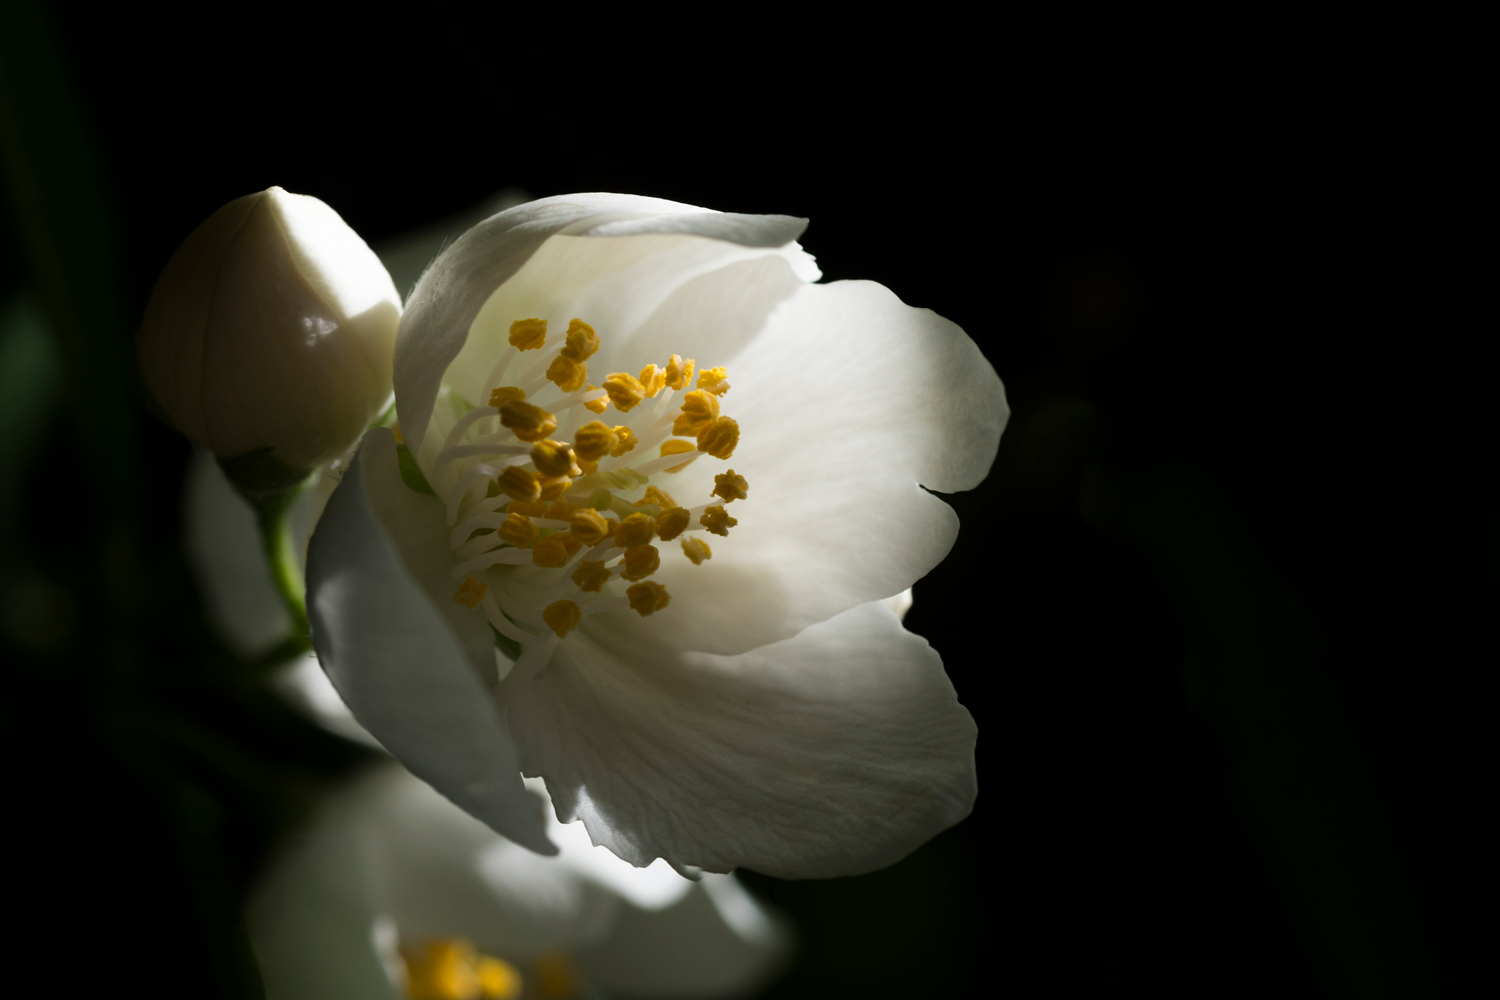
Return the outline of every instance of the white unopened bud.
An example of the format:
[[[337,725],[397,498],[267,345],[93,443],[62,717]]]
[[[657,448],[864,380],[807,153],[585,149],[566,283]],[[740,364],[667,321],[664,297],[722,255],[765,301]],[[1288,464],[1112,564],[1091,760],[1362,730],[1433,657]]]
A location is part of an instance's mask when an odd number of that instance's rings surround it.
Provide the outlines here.
[[[270,456],[293,469],[309,470],[347,451],[389,401],[400,298],[387,271],[367,244],[323,201],[273,188],[227,203],[190,234],[168,262],[149,301],[137,343],[146,385],[168,418],[188,437],[227,459],[271,448]]]

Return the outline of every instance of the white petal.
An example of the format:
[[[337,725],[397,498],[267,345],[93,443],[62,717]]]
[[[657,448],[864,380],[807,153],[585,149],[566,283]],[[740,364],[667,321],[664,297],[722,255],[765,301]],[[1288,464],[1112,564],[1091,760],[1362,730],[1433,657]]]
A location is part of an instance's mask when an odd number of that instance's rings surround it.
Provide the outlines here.
[[[440,501],[405,488],[398,471],[394,439],[389,429],[374,429],[368,435],[320,519],[309,550],[308,607],[314,643],[326,673],[359,722],[414,773],[438,787],[455,802],[502,834],[544,854],[556,852],[544,835],[539,800],[521,786],[513,744],[480,679],[482,670],[493,669],[492,639],[482,615],[433,596],[452,583],[444,578],[452,563],[445,542],[447,531]]]
[[[484,382],[507,347],[509,326],[518,317],[547,319],[550,333],[559,334],[573,317],[584,318],[597,330],[602,346],[588,362],[591,382],[599,383],[611,371],[637,372],[648,363],[664,364],[671,352],[706,360],[732,355],[759,330],[773,308],[806,282],[796,273],[795,259],[804,256],[795,244],[775,251],[680,235],[610,238],[554,236],[545,243],[516,274],[489,297],[471,325],[469,337],[444,376],[444,384],[468,401],[479,400]],[[527,364],[545,364],[550,351],[542,349],[511,372],[524,371]],[[433,432],[439,422],[435,419],[426,439],[436,445]],[[554,390],[547,388],[538,400],[542,406]]]
[[[518,961],[543,952],[597,945],[608,935],[622,906],[618,896],[578,872],[567,856],[545,858],[500,837],[397,764],[373,766],[323,803],[315,820],[280,853],[252,895],[247,911],[249,931],[271,998],[395,997],[388,984],[379,932],[385,926],[409,944],[432,938],[460,938],[472,941],[482,951]]]
[[[612,996],[646,996],[663,999],[720,996],[748,996],[767,983],[791,954],[792,934],[785,920],[770,915],[729,875],[708,874],[679,905],[653,914],[632,909],[624,910],[607,942],[575,956],[588,982]]]
[[[885,599],[884,603],[889,607],[899,620],[903,620],[914,603],[913,590],[909,589]]]
[[[882,286],[869,281],[804,286],[772,316],[764,331],[728,364],[731,388],[721,407],[741,424],[740,445],[728,462],[701,458],[675,479],[661,477],[679,503],[693,506],[709,500],[713,474],[729,466],[749,481],[749,497],[727,508],[739,521],[726,540],[712,539],[713,558],[697,568],[673,554],[656,577],[672,594],[673,641],[685,648],[733,654],[786,637],[858,604],[889,597],[908,588],[945,557],[958,536],[958,519],[948,505],[922,488],[945,491],[969,489],[981,482],[994,458],[1008,412],[1002,387],[992,368],[960,328],[929,310],[908,307]]]
[[[283,665],[271,678],[272,686],[284,699],[328,731],[380,751],[385,750],[355,718],[321,668],[315,652],[309,652]]]
[[[470,230],[441,255],[421,278],[407,303],[396,345],[395,382],[398,407],[408,439],[422,442],[443,375],[468,339],[470,327],[485,302],[554,234],[569,236],[625,237],[652,234],[685,235],[752,247],[777,248],[796,240],[807,221],[784,216],[748,216],[719,213],[663,200],[611,194],[581,194],[544,199],[505,211]]]
[[[369,867],[371,843],[338,801],[323,807],[317,822],[275,860],[254,891],[246,907],[247,928],[265,988],[267,1000],[396,1000],[401,996],[387,970],[378,934],[382,911]]]
[[[533,200],[518,188],[506,188],[478,203],[453,215],[373,245],[373,249],[389,273],[397,290],[404,296],[410,293],[427,267],[447,246],[473,226],[502,211]]]
[[[548,825],[549,838],[560,848],[559,860],[581,876],[609,889],[623,897],[636,907],[649,911],[660,910],[678,903],[692,888],[694,883],[680,875],[661,859],[643,868],[634,866],[616,856],[606,848],[593,844],[583,823],[562,824],[554,819]],[[542,779],[528,779],[528,787],[533,787]]]
[[[404,941],[464,937],[484,951],[513,959],[551,950],[574,948],[601,940],[612,926],[621,903],[617,895],[578,873],[564,856],[544,857],[499,836],[403,769],[393,766],[377,770],[367,780],[359,821],[371,832],[371,867],[383,912],[393,917]]]
[[[973,721],[953,692],[937,654],[920,638],[905,631],[884,603],[864,604],[785,641],[733,657],[674,651],[650,627],[675,606],[644,621],[628,615],[596,617],[618,624],[612,635],[603,627],[567,637],[544,672],[503,691],[525,772],[544,776],[561,819],[582,818],[593,839],[638,866],[659,858],[723,873],[739,865],[786,878],[846,876],[887,866],[969,813],[975,793]]]

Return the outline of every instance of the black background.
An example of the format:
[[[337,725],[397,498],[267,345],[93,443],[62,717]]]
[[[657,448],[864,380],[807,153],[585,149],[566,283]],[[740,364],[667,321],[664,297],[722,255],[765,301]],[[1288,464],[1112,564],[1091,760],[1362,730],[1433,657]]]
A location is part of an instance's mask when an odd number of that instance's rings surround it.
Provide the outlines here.
[[[802,927],[802,957],[771,996],[1482,996],[1493,990],[1493,842],[1495,518],[1489,343],[1495,336],[1494,63],[1476,23],[1330,7],[1210,20],[1062,12],[1046,23],[996,13],[976,22],[925,10],[847,14],[816,29],[791,10],[729,9],[693,24],[420,7],[397,17],[244,7],[206,21],[62,2],[48,16],[103,176],[128,334],[163,263],[189,230],[228,199],[275,184],[324,199],[372,244],[464,209],[509,186],[540,196],[587,190],[637,192],[729,211],[801,214],[826,280],[869,277],[963,325],[1004,379],[1014,412],[992,475],[978,491],[950,498],[964,521],[955,553],[918,586],[908,625],[934,643],[979,727],[980,799],[972,817],[888,872],[819,884],[746,877]],[[169,996],[235,992],[232,900],[294,814],[285,788],[312,788],[350,759],[257,695],[224,683],[188,696],[142,680],[136,716],[164,699],[244,753],[159,790],[162,762],[122,763],[117,742],[57,734],[127,710],[65,707],[90,669],[57,667],[76,651],[24,667],[9,714],[30,877],[46,873],[22,916],[47,956],[73,947]],[[144,418],[145,547],[175,566],[184,442]],[[164,676],[185,677],[216,655],[201,625],[159,623],[182,640]],[[69,502],[32,490],[35,511],[110,502],[107,481]],[[86,564],[55,568],[90,625]],[[169,605],[196,622],[190,587],[167,570]],[[25,276],[12,247],[6,288]]]

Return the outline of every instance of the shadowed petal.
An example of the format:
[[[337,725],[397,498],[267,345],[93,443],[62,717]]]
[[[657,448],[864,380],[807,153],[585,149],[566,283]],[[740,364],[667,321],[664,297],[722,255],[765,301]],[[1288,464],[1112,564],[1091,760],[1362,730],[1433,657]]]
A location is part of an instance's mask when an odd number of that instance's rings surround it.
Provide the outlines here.
[[[786,879],[861,874],[890,864],[968,814],[975,794],[974,723],[957,700],[937,655],[923,639],[907,632],[883,602],[859,606],[784,641],[733,657],[678,652],[652,638],[650,623],[619,616],[613,636],[603,626],[581,641],[565,643],[541,675],[502,690],[525,772],[544,776],[561,820],[582,819],[593,838],[633,864],[644,865],[660,855],[674,865],[724,872],[741,865]]]
[[[326,673],[359,722],[407,767],[499,833],[546,855],[557,851],[545,838],[540,799],[525,790],[518,774],[514,746],[480,679],[480,669],[493,665],[493,642],[483,618],[453,604],[437,605],[429,594],[451,565],[441,505],[433,498],[407,490],[399,476],[393,435],[387,429],[371,430],[321,518],[308,551],[308,608],[314,643]]]

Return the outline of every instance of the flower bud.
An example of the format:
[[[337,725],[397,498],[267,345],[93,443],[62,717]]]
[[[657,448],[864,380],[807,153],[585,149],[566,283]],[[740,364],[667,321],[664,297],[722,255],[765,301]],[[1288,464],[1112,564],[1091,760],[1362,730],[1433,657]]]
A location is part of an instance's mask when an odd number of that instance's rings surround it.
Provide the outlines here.
[[[400,298],[387,271],[367,244],[323,201],[273,188],[229,202],[193,231],[173,255],[153,289],[138,339],[139,358],[147,387],[167,418],[188,437],[226,459],[270,449],[269,456],[294,470],[309,470],[345,452],[386,405],[391,395],[394,344],[401,309]]]

